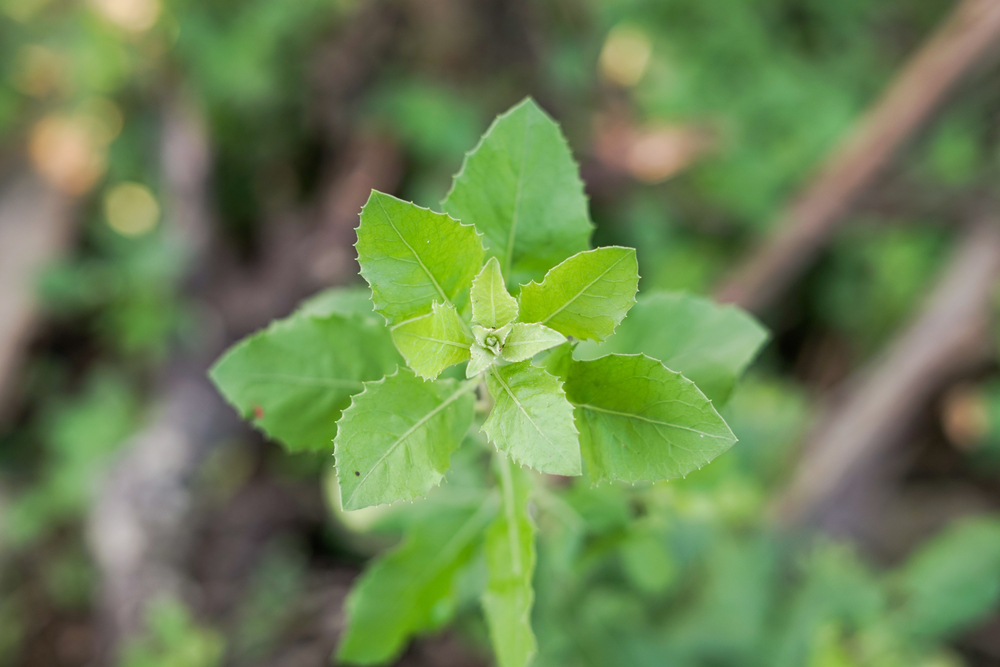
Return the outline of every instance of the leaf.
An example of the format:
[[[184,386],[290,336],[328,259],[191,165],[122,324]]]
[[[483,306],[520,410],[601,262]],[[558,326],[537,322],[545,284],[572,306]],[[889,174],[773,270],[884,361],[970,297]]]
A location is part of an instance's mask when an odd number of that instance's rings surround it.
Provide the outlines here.
[[[291,451],[331,451],[341,411],[349,405],[351,396],[361,391],[363,381],[375,380],[394,370],[402,360],[393,345],[387,329],[382,322],[369,323],[361,319],[331,315],[326,317],[298,314],[278,322],[236,344],[216,362],[209,374],[216,387],[244,418],[251,420],[270,437],[281,442]]]
[[[705,395],[717,403],[727,400],[735,383],[768,338],[768,333],[752,316],[733,306],[720,306],[704,298],[677,292],[654,292],[641,295],[613,336],[601,344],[586,342],[578,346],[576,356],[582,359],[592,359],[610,353],[634,354],[641,353],[660,360],[668,368],[681,373],[696,384]]]
[[[472,421],[475,382],[458,383],[452,380],[424,382],[407,369],[400,369],[397,373],[376,382],[365,383],[364,392],[355,397],[341,419],[335,445],[336,464],[341,488],[343,509],[349,510],[421,497],[440,482],[449,465],[450,456],[460,443]]]
[[[924,641],[944,638],[965,628],[995,607],[1000,597],[1000,522],[991,517],[965,520],[947,528],[920,547],[900,569],[896,586],[901,598],[897,621],[912,638]]]
[[[470,358],[470,349],[473,339],[463,328],[463,323],[454,307],[450,304],[444,305],[434,302],[431,313],[401,323],[392,328],[392,337],[407,363],[418,375],[426,379],[433,380],[446,368]]]
[[[501,354],[502,358],[511,362],[517,362],[530,359],[537,353],[566,342],[566,337],[559,333],[543,325],[533,324],[515,323],[506,338]]]
[[[507,292],[499,264],[495,256],[490,258],[476,277],[471,288],[472,322],[487,328],[493,329],[505,326],[516,318],[518,313],[518,301]]]
[[[587,199],[569,148],[557,124],[529,98],[497,118],[476,148],[466,156],[464,163],[442,205],[444,210],[457,218],[474,224],[484,236],[488,255],[497,258],[509,287],[540,278],[550,268],[571,255],[588,248],[592,226],[588,213]]]
[[[701,467],[729,448],[736,440],[728,426],[696,386],[680,374],[669,370],[658,361],[642,355],[620,355],[614,354],[590,361],[573,361],[565,385],[568,399],[574,406],[582,453],[592,480],[654,481],[679,477]]]
[[[488,388],[495,401],[493,408],[483,427],[489,438],[499,449],[507,453],[517,462],[546,473],[571,476],[582,474],[577,431],[573,421],[573,408],[567,401],[559,380],[540,368],[531,365],[528,360],[520,363],[499,367],[494,366],[486,376]]]
[[[481,239],[472,225],[464,225],[448,216],[436,213],[374,190],[362,210],[356,247],[362,275],[372,288],[372,299],[376,310],[392,325],[430,312],[433,301],[461,306],[474,277],[482,264],[483,250]]]
[[[639,281],[635,249],[612,246],[578,253],[550,270],[541,283],[531,283],[523,286],[519,297],[521,322],[541,323],[565,335],[580,339],[603,339],[612,334],[634,303]]]
[[[466,374],[467,379],[477,376],[492,364],[496,357],[489,351],[483,348],[477,344],[472,346],[471,351],[471,359],[467,367]]]
[[[384,320],[380,318],[375,314],[372,302],[370,289],[362,287],[337,287],[324,290],[303,301],[295,313],[323,317],[335,314],[346,317],[359,316],[384,324]]]
[[[431,516],[411,525],[404,542],[380,557],[361,576],[346,602],[347,624],[336,653],[339,661],[356,664],[378,664],[390,661],[400,653],[412,635],[442,626],[453,616],[460,573],[475,552],[484,528],[496,512],[496,503],[489,500],[476,506],[462,505],[445,505]]]
[[[502,510],[487,530],[485,548],[488,573],[487,587],[481,598],[498,667],[524,667],[530,663],[538,648],[531,625],[531,611],[534,599],[532,581],[535,565],[535,528],[528,513],[529,481],[522,470],[512,466],[506,457],[500,457],[498,464],[502,480]]]

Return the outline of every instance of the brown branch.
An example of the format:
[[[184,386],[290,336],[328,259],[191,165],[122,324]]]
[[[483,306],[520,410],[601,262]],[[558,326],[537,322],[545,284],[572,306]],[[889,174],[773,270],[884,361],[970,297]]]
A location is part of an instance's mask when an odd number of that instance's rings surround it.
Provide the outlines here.
[[[832,498],[849,484],[851,477],[861,473],[861,467],[889,449],[908,425],[927,405],[936,390],[959,369],[987,358],[991,350],[988,330],[995,284],[1000,276],[1000,223],[991,219],[975,226],[967,233],[919,317],[889,347],[883,355],[847,383],[846,399],[841,405],[829,407],[819,419],[808,440],[809,444],[788,489],[776,504],[776,516],[780,523],[793,524],[815,519],[828,508]]]
[[[777,231],[717,291],[718,298],[757,312],[774,302],[803,272],[828,240],[837,224],[856,202],[863,192],[889,163],[896,151],[924,125],[955,84],[986,58],[995,55],[1000,37],[1000,3],[995,0],[962,0],[942,26],[909,62],[883,96],[861,121],[839,150],[830,157],[812,182],[780,217],[773,228]]]
[[[20,365],[20,358],[30,335],[36,315],[35,288],[39,271],[64,251],[70,239],[75,219],[70,198],[56,191],[33,175],[26,174],[11,183],[0,195],[0,418],[8,404],[6,394]]]

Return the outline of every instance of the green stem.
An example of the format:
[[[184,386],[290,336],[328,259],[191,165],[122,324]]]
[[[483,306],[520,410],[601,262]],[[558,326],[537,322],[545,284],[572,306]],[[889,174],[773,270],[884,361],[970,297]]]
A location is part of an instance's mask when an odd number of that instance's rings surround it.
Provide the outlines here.
[[[521,552],[519,541],[514,493],[513,478],[509,457],[498,451],[495,455],[499,469],[504,510],[507,524],[508,538],[511,554],[511,561],[514,574],[518,576],[522,574]]]

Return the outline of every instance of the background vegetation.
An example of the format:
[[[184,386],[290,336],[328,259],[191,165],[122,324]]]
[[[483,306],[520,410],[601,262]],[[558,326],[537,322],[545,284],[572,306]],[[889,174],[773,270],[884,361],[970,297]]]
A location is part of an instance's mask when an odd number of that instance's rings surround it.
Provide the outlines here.
[[[580,162],[597,228],[594,244],[637,246],[642,289],[680,289],[708,295],[768,236],[789,222],[782,213],[954,7],[946,0],[540,0],[0,0],[0,320],[0,474],[0,665],[117,665],[128,667],[327,664],[343,625],[342,602],[363,562],[386,547],[420,512],[341,513],[327,456],[289,455],[241,423],[208,386],[204,371],[221,350],[325,286],[358,283],[353,228],[372,187],[436,208],[463,156],[497,114],[530,93],[560,122]],[[904,336],[984,211],[989,215],[999,162],[1000,72],[985,56],[845,214],[796,281],[757,313],[774,337],[722,412],[741,441],[713,464],[681,481],[644,487],[566,487],[544,514],[563,518],[541,528],[535,619],[542,665],[975,666],[1000,662],[1000,393],[992,332],[979,335],[935,372],[915,375],[907,395],[886,395],[871,419],[890,414],[897,399],[913,408],[875,438],[886,446],[843,478],[836,492],[809,498],[809,515],[789,519],[788,502],[819,423],[852,397]],[[458,601],[455,629],[414,643],[400,665],[488,665],[484,627],[473,600]]]

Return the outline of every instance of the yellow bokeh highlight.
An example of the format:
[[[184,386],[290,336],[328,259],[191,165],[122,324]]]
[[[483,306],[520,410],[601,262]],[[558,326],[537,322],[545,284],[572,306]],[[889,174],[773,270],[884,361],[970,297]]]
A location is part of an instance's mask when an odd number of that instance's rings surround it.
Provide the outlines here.
[[[91,189],[106,169],[107,154],[106,147],[93,134],[92,129],[86,121],[79,117],[53,114],[43,118],[34,125],[30,133],[28,150],[30,159],[36,171],[47,181],[59,190],[72,195],[80,195]]]
[[[160,16],[161,10],[160,0],[91,0],[91,4],[105,19],[124,30],[135,33],[145,32],[155,25]]]
[[[112,187],[105,195],[104,206],[107,224],[122,236],[137,237],[148,233],[155,228],[160,218],[160,206],[150,189],[140,183],[126,182]]]
[[[121,132],[124,120],[121,111],[113,102],[104,98],[94,97],[80,104],[75,113],[55,113],[45,116],[34,125],[29,133],[28,150],[30,160],[36,171],[47,181],[60,191],[73,195],[80,195],[91,189],[103,175],[107,166],[107,147]]]
[[[632,87],[640,81],[648,66],[652,53],[652,44],[647,34],[642,30],[632,26],[620,25],[610,31],[601,50],[598,62],[599,73],[605,80],[623,87]]]

